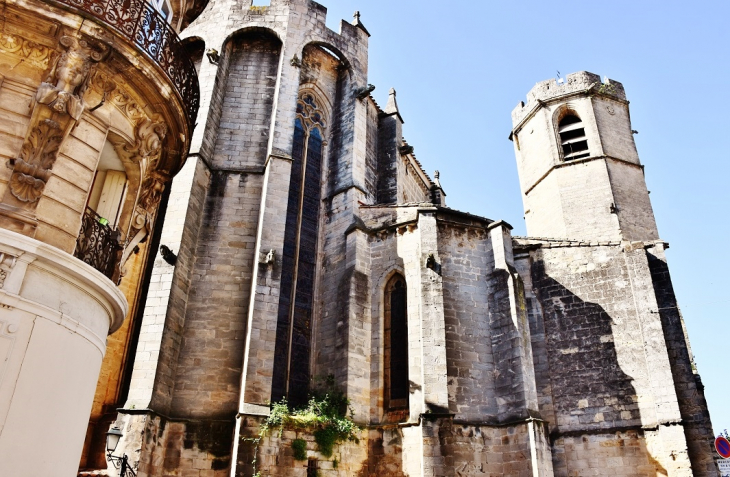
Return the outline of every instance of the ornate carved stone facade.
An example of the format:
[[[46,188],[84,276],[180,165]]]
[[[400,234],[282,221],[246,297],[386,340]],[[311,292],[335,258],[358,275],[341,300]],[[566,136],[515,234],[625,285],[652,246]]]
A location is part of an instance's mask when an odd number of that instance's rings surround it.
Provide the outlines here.
[[[182,167],[191,140],[199,99],[196,70],[190,58],[182,52],[172,21],[179,27],[190,21],[204,2],[179,2],[163,15],[143,1],[135,5],[109,0],[82,2],[74,0],[2,0],[3,21],[0,30],[0,153],[0,217],[0,351],[2,366],[0,388],[0,475],[74,475],[84,446],[84,434],[92,436],[103,407],[116,404],[129,336],[130,321],[124,317],[135,312],[149,252],[150,235],[165,186]],[[48,427],[65,430],[62,445],[43,437]],[[98,403],[92,404],[96,382],[104,395]],[[33,448],[44,458],[30,458],[22,450]],[[121,329],[120,338],[105,339],[108,333]],[[33,417],[32,407],[45,411]]]

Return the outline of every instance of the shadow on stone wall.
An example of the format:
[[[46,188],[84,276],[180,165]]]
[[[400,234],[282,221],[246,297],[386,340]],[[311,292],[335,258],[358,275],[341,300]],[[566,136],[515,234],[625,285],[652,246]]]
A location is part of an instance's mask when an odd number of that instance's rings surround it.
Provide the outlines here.
[[[685,334],[684,325],[674,292],[668,267],[663,258],[663,252],[649,249],[647,256],[665,340],[670,357],[671,370],[677,395],[691,463],[695,475],[715,475],[716,469],[713,449],[714,435],[702,385],[699,374],[695,374]]]
[[[559,282],[547,275],[543,261],[536,261],[532,268],[532,278],[536,295],[542,307],[549,369],[556,420],[551,431],[552,440],[566,432],[601,430],[639,426],[641,425],[637,394],[632,382],[632,377],[624,373],[619,364],[613,339],[612,318],[600,305],[582,300]],[[568,285],[573,289],[584,291],[583,295],[600,294],[600,290],[595,292],[596,281],[574,275],[567,278],[575,282]]]

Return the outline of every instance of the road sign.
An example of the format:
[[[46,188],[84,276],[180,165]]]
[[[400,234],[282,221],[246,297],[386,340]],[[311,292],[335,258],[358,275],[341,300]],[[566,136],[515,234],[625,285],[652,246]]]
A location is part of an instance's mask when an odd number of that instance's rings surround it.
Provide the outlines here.
[[[730,459],[726,460],[722,460],[718,461],[718,465],[720,472],[721,477],[730,477]]]
[[[724,436],[720,436],[715,439],[715,446],[716,450],[721,457],[726,458],[730,458],[730,442]]]

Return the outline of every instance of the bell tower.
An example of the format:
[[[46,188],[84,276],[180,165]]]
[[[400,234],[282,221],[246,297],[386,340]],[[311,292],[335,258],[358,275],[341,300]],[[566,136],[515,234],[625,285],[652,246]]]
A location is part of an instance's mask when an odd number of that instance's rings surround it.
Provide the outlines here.
[[[658,240],[658,233],[631,127],[629,107],[622,84],[608,79],[602,81],[598,75],[583,71],[568,75],[564,81],[548,80],[536,84],[527,95],[527,102],[521,102],[512,112],[513,129],[510,136],[515,148],[528,235],[538,237],[563,238],[583,240]]]

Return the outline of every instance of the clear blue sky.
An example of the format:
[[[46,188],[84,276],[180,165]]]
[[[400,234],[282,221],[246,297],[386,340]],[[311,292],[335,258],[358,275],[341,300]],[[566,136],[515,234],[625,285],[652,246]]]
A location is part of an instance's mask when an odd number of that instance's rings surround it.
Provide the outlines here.
[[[670,270],[706,392],[715,431],[730,427],[730,415],[725,398],[728,393],[728,359],[724,349],[729,339],[726,298],[730,283],[726,237],[730,237],[728,214],[730,187],[730,52],[730,1],[613,1],[609,2],[551,1],[510,1],[320,0],[328,9],[328,25],[337,31],[340,18],[350,20],[357,9],[370,33],[370,82],[377,87],[373,96],[384,106],[389,88],[395,86],[406,137],[429,174],[439,168],[449,206],[513,224],[516,236],[526,234],[512,144],[507,138],[511,127],[510,112],[536,82],[576,71],[587,70],[622,82],[627,92],[638,151],[643,164],[661,237],[672,246],[667,252]]]

